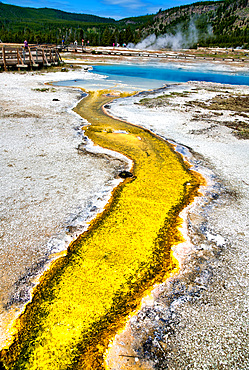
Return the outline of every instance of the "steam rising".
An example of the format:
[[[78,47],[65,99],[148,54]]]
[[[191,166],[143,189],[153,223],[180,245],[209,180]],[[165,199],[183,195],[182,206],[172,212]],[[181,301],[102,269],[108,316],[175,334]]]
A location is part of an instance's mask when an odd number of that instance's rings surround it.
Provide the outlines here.
[[[179,27],[175,34],[169,33],[164,34],[157,37],[155,34],[150,35],[136,45],[130,43],[127,47],[138,49],[142,49],[159,50],[165,48],[176,50],[189,47],[194,44],[198,42],[200,34],[193,21],[191,21],[187,30],[183,32]],[[206,36],[210,36],[212,34],[212,30],[211,25],[207,32]],[[203,38],[203,33],[202,36]]]

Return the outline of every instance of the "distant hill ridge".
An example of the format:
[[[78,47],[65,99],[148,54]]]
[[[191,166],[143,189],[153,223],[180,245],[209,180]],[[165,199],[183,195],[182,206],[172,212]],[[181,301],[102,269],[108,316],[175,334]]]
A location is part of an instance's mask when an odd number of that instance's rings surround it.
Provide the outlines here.
[[[98,16],[86,14],[65,12],[60,10],[49,8],[37,8],[23,7],[12,5],[5,4],[0,1],[0,19],[16,20],[28,21],[37,20],[58,20],[77,21],[81,22],[102,23],[112,23],[116,21],[111,18],[100,17]]]

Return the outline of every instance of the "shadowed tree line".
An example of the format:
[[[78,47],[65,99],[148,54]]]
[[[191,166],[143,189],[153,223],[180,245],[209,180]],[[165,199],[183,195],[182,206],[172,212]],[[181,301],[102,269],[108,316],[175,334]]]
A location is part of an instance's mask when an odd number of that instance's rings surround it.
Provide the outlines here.
[[[30,44],[34,43],[61,44],[63,39],[66,45],[77,40],[80,45],[83,39],[86,44],[87,40],[91,46],[95,46],[99,45],[108,46],[118,42],[120,44],[132,42],[134,43],[139,41],[139,32],[134,33],[128,25],[125,29],[118,30],[118,28],[104,25],[90,25],[74,27],[72,25],[64,26],[66,25],[61,26],[51,25],[43,26],[42,29],[37,28],[36,25],[29,24],[29,26],[24,26],[19,30],[13,30],[11,26],[6,25],[5,23],[0,21],[0,39],[4,42],[22,43],[26,38]]]

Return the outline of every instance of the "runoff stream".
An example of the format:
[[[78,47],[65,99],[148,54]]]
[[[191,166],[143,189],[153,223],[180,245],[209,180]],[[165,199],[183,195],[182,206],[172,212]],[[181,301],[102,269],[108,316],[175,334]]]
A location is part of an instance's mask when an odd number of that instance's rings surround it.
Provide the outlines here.
[[[103,107],[114,99],[112,95],[100,90],[89,93],[74,110],[88,121],[89,125],[84,128],[85,134],[97,145],[120,152],[132,160],[133,166],[129,173],[125,173],[123,182],[114,189],[111,197],[103,212],[92,221],[87,231],[78,237],[69,247],[66,255],[57,259],[44,274],[33,292],[32,300],[26,307],[24,312],[15,323],[16,333],[10,347],[1,351],[2,368],[15,370],[26,369],[32,370],[43,369],[61,370],[66,369],[108,369],[103,359],[109,343],[117,331],[124,327],[129,315],[138,308],[142,297],[149,293],[155,283],[163,282],[171,273],[178,271],[177,261],[173,258],[171,247],[183,240],[178,228],[180,224],[179,213],[198,193],[198,189],[203,180],[199,175],[192,171],[170,144],[148,130],[108,116]]]

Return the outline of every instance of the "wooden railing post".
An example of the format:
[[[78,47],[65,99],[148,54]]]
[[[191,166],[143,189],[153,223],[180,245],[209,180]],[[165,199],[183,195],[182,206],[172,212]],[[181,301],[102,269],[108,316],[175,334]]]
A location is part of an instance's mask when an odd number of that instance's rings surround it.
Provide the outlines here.
[[[44,64],[48,64],[48,61],[44,51],[44,49],[42,49],[43,60]]]
[[[32,62],[34,66],[35,62],[31,52],[30,47],[28,47],[29,57],[30,63],[30,67]]]
[[[18,63],[19,65],[20,61],[23,66],[24,64],[20,54],[18,48],[17,51],[17,57]]]
[[[50,63],[54,63],[52,54],[52,50],[50,47],[49,51],[50,57]]]
[[[44,64],[45,65],[46,64],[48,66],[52,65],[48,62],[47,55],[47,49],[43,49],[42,47],[43,60],[45,61]]]
[[[56,50],[56,56],[59,63],[62,62],[62,59],[59,52]]]
[[[25,49],[23,49],[23,60],[25,64]]]
[[[2,47],[3,62],[4,66],[4,70],[7,71],[6,61],[5,46]]]

